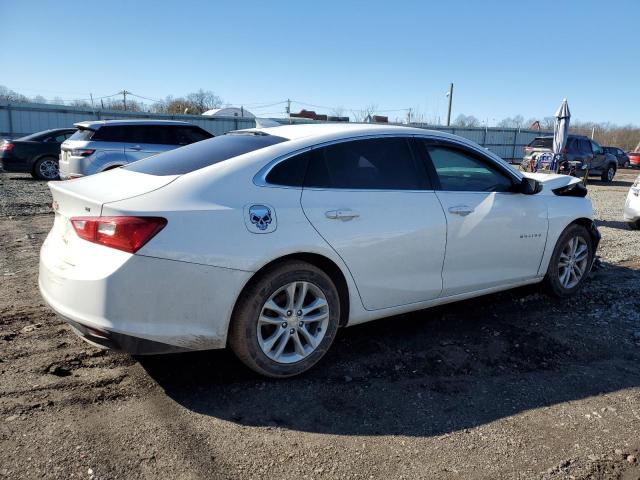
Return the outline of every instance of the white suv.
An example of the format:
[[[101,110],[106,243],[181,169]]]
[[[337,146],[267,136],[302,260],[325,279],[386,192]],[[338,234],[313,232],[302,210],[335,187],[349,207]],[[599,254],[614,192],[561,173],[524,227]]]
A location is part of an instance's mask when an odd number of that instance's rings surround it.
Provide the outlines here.
[[[77,132],[62,144],[59,162],[60,178],[64,180],[93,174],[121,166],[149,156],[213,137],[213,135],[199,127],[186,122],[154,120],[109,120],[105,121],[89,121],[76,123]]]

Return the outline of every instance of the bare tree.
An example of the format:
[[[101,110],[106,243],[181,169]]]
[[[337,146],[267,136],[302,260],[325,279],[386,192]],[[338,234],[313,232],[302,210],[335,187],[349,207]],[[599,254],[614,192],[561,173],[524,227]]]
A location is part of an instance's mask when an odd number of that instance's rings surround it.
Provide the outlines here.
[[[497,127],[502,128],[523,128],[525,125],[524,117],[521,115],[517,115],[513,117],[508,117],[498,122]]]
[[[208,90],[199,89],[197,92],[194,92],[187,95],[186,100],[191,104],[191,108],[195,111],[189,113],[200,114],[208,110],[221,107],[223,103],[222,99],[213,92]]]
[[[33,97],[32,100],[35,103],[40,103],[44,104],[47,103],[47,99],[41,95],[37,95]]]
[[[481,124],[480,120],[476,117],[472,115],[467,116],[463,114],[459,114],[454,121],[453,125],[461,127],[479,127]]]
[[[0,101],[11,102],[29,103],[31,101],[27,97],[12,90],[4,86],[0,86]]]
[[[334,107],[331,112],[332,116],[340,117],[344,116],[345,108],[341,106],[336,106],[338,107]]]

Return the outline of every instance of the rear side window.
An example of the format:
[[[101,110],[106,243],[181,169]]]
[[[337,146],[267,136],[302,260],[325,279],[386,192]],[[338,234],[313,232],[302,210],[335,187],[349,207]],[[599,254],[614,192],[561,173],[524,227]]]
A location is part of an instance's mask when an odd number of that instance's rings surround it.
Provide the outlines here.
[[[143,159],[123,167],[129,170],[152,175],[181,175],[227,160],[237,156],[261,149],[286,141],[287,139],[272,135],[258,135],[241,133],[223,135]]]
[[[86,129],[78,129],[77,131],[72,134],[69,138],[69,140],[75,140],[86,141],[91,140],[93,136],[96,132],[94,130]]]
[[[306,152],[302,154],[294,156],[277,164],[271,169],[266,178],[266,182],[273,185],[292,186],[300,187],[303,185],[305,174],[309,160],[312,156],[312,152]]]
[[[128,129],[123,126],[101,126],[90,138],[91,140],[96,141],[119,142],[123,142],[127,141],[126,138],[127,131]]]
[[[307,171],[305,187],[350,189],[417,190],[429,188],[425,170],[421,164],[415,159],[407,139],[396,137],[348,141],[332,145],[315,150]]]
[[[527,146],[534,148],[552,148],[553,139],[550,137],[539,137],[541,138],[536,138]]]
[[[578,145],[578,150],[581,152],[585,153],[590,153],[592,152],[591,147],[591,145],[589,141],[585,139],[577,139]]]

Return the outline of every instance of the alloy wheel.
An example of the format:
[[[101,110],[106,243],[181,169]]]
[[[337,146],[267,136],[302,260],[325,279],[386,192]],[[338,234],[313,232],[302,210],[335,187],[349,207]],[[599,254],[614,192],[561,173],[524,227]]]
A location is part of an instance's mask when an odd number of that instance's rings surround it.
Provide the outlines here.
[[[615,175],[615,171],[614,169],[610,167],[608,170],[607,175],[608,180],[611,181],[612,181]]]
[[[587,272],[588,266],[589,249],[586,240],[580,236],[574,236],[566,243],[559,257],[558,268],[559,281],[564,288],[570,289],[576,286],[581,280]]]
[[[283,286],[274,292],[265,303],[262,308],[257,325],[257,335],[258,343],[263,353],[273,361],[286,364],[297,362],[305,358],[315,351],[322,341],[326,333],[329,321],[329,306],[326,298],[321,289],[312,283],[304,281],[296,281]]]
[[[46,179],[53,179],[57,178],[59,173],[58,168],[58,164],[54,160],[50,159],[46,159],[39,164],[38,170],[41,176]]]

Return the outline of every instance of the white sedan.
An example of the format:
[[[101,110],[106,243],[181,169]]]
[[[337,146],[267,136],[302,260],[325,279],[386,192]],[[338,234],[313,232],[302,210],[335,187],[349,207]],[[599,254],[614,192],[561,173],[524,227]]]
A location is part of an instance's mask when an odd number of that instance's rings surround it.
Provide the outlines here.
[[[41,250],[39,285],[44,299],[88,342],[137,354],[231,347],[245,365],[266,376],[287,377],[309,369],[328,351],[338,328],[545,280],[550,292],[565,297],[579,289],[591,269],[599,239],[585,187],[574,177],[521,173],[477,144],[452,135],[420,129],[388,126],[323,124],[274,127],[233,132],[79,180],[50,183],[56,220]]]
[[[640,229],[640,175],[639,175],[630,189],[627,196],[623,213],[623,217],[631,229]]]

